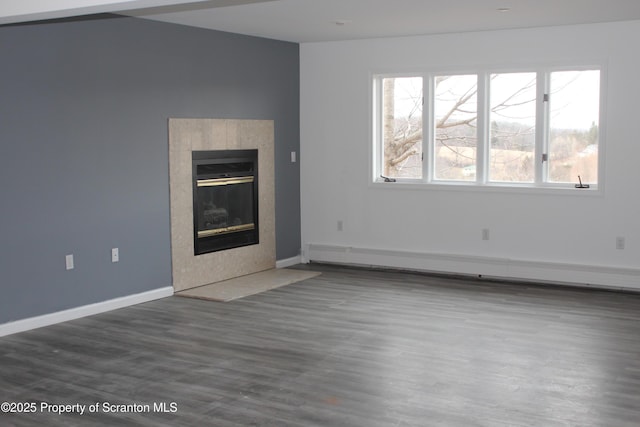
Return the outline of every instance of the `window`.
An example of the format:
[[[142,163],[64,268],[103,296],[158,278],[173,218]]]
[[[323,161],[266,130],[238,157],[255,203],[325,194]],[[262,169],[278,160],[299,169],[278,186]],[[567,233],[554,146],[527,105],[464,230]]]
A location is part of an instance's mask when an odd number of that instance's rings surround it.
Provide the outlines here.
[[[577,175],[581,176],[583,181],[590,183],[596,183],[598,174],[598,145],[600,77],[598,71],[569,71],[552,73],[550,81],[549,118],[549,142],[548,151],[549,155],[548,178],[550,182],[569,182]]]
[[[375,105],[375,180],[390,178],[399,182],[437,183],[532,187],[552,187],[573,188],[579,180],[593,188],[598,186],[600,139],[600,69],[523,70],[516,72],[430,73],[410,75],[383,75],[374,77]]]
[[[383,173],[389,176],[407,178],[422,178],[423,121],[422,112],[422,77],[417,77],[383,78],[383,99],[382,114],[383,118],[382,143],[384,156]]]
[[[434,173],[434,179],[463,180],[470,180],[475,179],[475,174],[463,173],[476,163],[478,141],[477,136],[477,75],[461,75],[453,76],[441,75],[434,78],[435,85],[434,98],[434,122],[435,126],[434,155],[435,162]]]
[[[510,73],[508,74],[491,74],[490,79],[489,131],[489,152],[488,177],[490,181],[503,182],[519,182],[532,183],[535,179],[534,167],[535,163],[536,111],[536,94],[537,84],[536,73]]]

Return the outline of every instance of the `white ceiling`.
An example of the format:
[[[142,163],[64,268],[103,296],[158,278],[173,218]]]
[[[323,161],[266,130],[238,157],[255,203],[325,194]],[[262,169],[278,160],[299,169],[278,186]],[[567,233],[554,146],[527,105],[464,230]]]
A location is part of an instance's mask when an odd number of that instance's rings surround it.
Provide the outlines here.
[[[640,0],[213,0],[203,1],[181,0],[3,0],[0,5],[0,23],[6,23],[74,16],[91,13],[112,12],[156,20],[300,43],[309,42],[490,30],[632,20],[640,20]]]

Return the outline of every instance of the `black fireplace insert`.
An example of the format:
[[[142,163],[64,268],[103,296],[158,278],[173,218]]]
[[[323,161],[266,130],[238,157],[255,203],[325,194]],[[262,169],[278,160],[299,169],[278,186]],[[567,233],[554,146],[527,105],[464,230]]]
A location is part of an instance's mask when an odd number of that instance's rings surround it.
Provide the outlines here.
[[[192,151],[194,232],[194,251],[196,255],[260,243],[259,242],[258,211],[258,150],[217,150],[213,151]]]

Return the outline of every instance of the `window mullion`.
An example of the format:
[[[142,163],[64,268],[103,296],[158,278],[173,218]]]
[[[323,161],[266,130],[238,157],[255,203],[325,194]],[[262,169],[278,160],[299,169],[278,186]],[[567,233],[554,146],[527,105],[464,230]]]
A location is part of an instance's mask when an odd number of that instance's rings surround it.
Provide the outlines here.
[[[478,103],[477,107],[478,111],[477,116],[477,142],[476,165],[476,182],[480,184],[486,184],[489,180],[489,166],[488,168],[489,148],[488,143],[491,139],[488,137],[489,127],[489,108],[490,103],[489,96],[489,76],[487,72],[478,74]]]
[[[536,137],[535,160],[535,184],[540,185],[548,181],[548,163],[549,107],[548,96],[550,87],[549,82],[549,72],[537,72],[536,118]]]
[[[379,178],[379,176],[383,174],[384,168],[383,161],[384,163],[382,127],[383,118],[382,115],[382,77],[374,78],[373,93],[374,100],[373,104],[374,108],[373,115],[373,129],[374,137],[377,142],[374,148],[373,174],[372,178],[375,183]]]
[[[434,76],[431,74],[425,74],[423,78],[423,160],[422,164],[423,170],[423,179],[427,182],[432,182],[434,177],[435,161],[435,134],[434,129],[435,125],[434,108]]]

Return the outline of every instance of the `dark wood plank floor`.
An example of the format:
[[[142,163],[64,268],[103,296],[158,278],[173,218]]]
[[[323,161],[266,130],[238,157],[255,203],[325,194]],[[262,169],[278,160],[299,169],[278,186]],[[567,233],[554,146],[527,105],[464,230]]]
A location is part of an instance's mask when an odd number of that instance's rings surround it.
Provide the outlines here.
[[[182,426],[627,426],[640,426],[640,295],[635,294],[436,277],[406,273],[372,271],[330,266],[299,266],[323,271],[321,277],[228,303],[172,297],[87,318],[0,338],[0,401],[63,404],[100,404],[99,412],[87,414],[0,414],[0,426],[97,426],[101,425]],[[104,413],[103,404],[150,404],[150,413]],[[154,413],[153,402],[177,403],[176,413]]]

